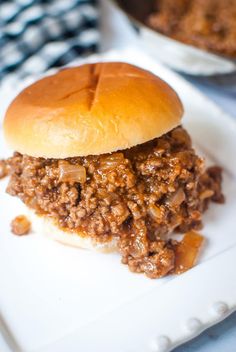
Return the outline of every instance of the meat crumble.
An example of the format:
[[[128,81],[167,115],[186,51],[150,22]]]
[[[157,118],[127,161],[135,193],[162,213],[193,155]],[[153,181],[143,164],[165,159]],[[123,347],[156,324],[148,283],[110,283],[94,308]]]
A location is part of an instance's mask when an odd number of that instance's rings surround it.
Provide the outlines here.
[[[8,162],[7,164],[6,160],[0,160],[0,179],[1,179],[7,176],[10,170],[9,169]]]
[[[12,220],[11,225],[11,229],[12,233],[18,236],[27,235],[30,231],[31,227],[31,223],[30,222],[27,218],[27,217],[23,215],[19,215]]]
[[[204,161],[198,157],[192,147],[191,140],[186,131],[181,127],[177,127],[168,133],[147,143],[128,149],[112,153],[95,156],[69,158],[65,160],[37,158],[17,153],[7,160],[7,164],[10,169],[10,180],[6,191],[13,196],[17,196],[29,207],[35,210],[37,214],[47,216],[54,220],[59,227],[73,232],[82,231],[99,242],[104,242],[116,238],[122,257],[122,262],[128,265],[131,271],[144,273],[151,278],[162,277],[175,269],[175,241],[168,239],[168,234],[174,231],[183,232],[202,229],[202,214],[207,208],[211,201],[222,203],[224,199],[221,190],[221,169],[217,167],[212,167],[205,170]]]

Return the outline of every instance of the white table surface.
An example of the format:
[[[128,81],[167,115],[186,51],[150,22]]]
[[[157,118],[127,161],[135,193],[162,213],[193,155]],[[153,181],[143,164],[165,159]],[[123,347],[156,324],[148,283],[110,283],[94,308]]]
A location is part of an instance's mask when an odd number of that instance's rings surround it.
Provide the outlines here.
[[[175,349],[175,352],[232,352],[236,351],[236,313],[234,313],[224,321],[209,329],[193,340]],[[130,25],[127,19],[122,15],[114,11],[107,0],[101,0],[102,4],[101,14],[102,18],[101,22],[102,38],[101,52],[113,48],[122,48],[128,46],[141,46],[135,32]],[[196,78],[185,76],[186,78],[205,94],[217,103],[222,109],[236,118],[236,76],[232,75],[226,79],[218,78],[208,79]]]

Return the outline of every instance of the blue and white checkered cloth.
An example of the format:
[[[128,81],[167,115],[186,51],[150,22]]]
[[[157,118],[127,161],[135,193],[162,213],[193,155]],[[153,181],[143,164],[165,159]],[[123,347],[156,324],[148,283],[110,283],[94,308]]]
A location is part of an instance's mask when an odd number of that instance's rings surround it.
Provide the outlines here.
[[[0,81],[7,77],[12,76],[16,79],[21,79],[33,74],[39,74],[45,71],[51,67],[63,66],[79,56],[88,54],[96,51],[99,40],[99,33],[97,28],[98,16],[96,4],[96,0],[0,0]]]

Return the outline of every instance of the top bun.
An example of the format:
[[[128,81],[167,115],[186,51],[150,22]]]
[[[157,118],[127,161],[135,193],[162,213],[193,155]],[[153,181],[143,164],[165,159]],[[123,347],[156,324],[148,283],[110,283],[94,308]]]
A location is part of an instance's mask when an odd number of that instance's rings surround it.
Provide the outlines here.
[[[5,136],[9,144],[15,151],[35,157],[54,158],[65,158],[78,156],[97,155],[124,149],[146,142],[162,135],[179,125],[183,112],[183,108],[179,98],[173,89],[158,77],[147,71],[126,63],[114,62],[90,64],[64,69],[53,75],[44,78],[31,85],[22,91],[10,105],[5,116],[4,125]]]

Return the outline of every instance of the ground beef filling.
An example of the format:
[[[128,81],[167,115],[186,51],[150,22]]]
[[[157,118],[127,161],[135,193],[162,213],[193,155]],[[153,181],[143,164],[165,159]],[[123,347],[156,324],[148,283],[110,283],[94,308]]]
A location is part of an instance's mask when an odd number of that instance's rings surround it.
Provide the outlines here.
[[[175,247],[174,242],[168,239],[168,234],[174,231],[184,232],[195,229],[200,229],[202,225],[201,218],[210,201],[223,203],[223,197],[221,191],[221,169],[215,166],[204,171],[204,161],[197,156],[192,148],[190,137],[182,127],[178,127],[161,137],[136,147],[118,152],[96,156],[69,158],[64,160],[36,158],[16,153],[7,161],[10,171],[10,180],[7,190],[10,195],[17,196],[28,206],[34,209],[38,214],[49,216],[62,228],[73,231],[85,231],[87,235],[100,242],[105,242],[115,237],[122,255],[122,262],[128,265],[131,271],[138,272],[143,272],[150,277],[161,277],[173,270],[175,265]]]

